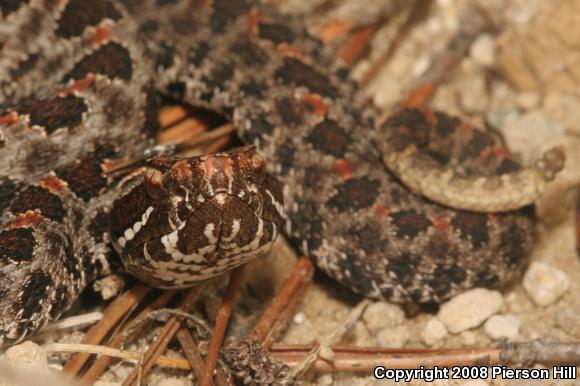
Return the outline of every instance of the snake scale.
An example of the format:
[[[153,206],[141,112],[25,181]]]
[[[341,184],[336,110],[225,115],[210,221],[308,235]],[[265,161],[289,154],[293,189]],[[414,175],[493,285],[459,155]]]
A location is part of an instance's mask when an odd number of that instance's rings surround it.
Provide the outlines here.
[[[535,193],[543,178],[532,178],[507,152],[499,139],[443,114],[417,109],[400,110],[381,123],[346,71],[298,19],[282,17],[247,0],[118,0],[0,0],[0,342],[12,344],[58,318],[77,298],[88,282],[110,270],[109,255],[118,250],[126,270],[159,287],[181,287],[216,276],[267,249],[281,231],[326,274],[359,294],[396,302],[437,303],[473,286],[501,287],[522,268],[533,242],[534,219],[530,207],[516,194],[520,186],[529,185]],[[148,159],[123,176],[111,172],[123,162],[140,159],[153,145],[162,96],[216,111],[231,121],[248,147],[203,158],[183,159],[162,155]],[[516,191],[515,204],[496,213],[455,210],[417,195],[434,192],[433,200],[453,205],[455,198],[435,197],[448,186],[462,186],[472,173],[483,176],[470,192],[476,202],[489,193]],[[420,176],[445,176],[434,188],[400,184],[415,173]],[[553,163],[549,156],[531,176]],[[381,145],[391,172],[382,164]]]

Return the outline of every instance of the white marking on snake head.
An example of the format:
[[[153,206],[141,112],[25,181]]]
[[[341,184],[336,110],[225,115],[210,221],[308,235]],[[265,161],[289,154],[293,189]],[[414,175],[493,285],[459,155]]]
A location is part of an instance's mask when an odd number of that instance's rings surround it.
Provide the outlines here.
[[[214,233],[213,233],[215,229],[215,225],[213,223],[209,223],[205,226],[204,230],[204,234],[208,240],[210,244],[214,244],[218,241],[217,237],[215,237]]]

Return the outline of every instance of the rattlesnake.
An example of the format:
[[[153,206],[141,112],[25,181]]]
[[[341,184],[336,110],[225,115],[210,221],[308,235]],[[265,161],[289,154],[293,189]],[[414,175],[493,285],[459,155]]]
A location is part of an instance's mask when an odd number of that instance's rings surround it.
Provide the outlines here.
[[[417,109],[400,110],[382,124],[345,69],[297,19],[284,18],[244,0],[136,1],[33,0],[0,2],[0,213],[0,342],[9,343],[22,339],[58,317],[73,303],[87,283],[110,269],[111,243],[122,253],[126,270],[162,287],[182,286],[210,278],[240,263],[243,259],[223,260],[227,250],[252,256],[270,245],[286,217],[285,234],[329,276],[362,295],[398,302],[440,302],[473,286],[498,287],[514,277],[524,264],[533,241],[533,213],[528,205],[539,193],[542,180],[525,178],[530,174],[509,156],[500,140],[446,115]],[[241,140],[260,150],[270,173],[282,182],[281,191],[252,147],[190,162],[162,156],[136,163],[137,170],[121,176],[110,172],[127,160],[141,160],[158,129],[159,94],[219,112],[232,121]],[[477,213],[446,208],[409,191],[382,165],[380,143],[393,173],[423,193],[443,191],[453,180],[424,189],[405,177],[436,173],[451,165],[452,176],[482,174],[492,188],[517,193],[518,183],[531,184],[533,196],[511,198],[503,213]],[[233,175],[250,178],[236,187],[227,186]],[[434,195],[436,199],[453,206],[458,198]],[[213,200],[210,213],[197,211],[206,200]],[[559,162],[549,162],[548,173],[560,167]],[[235,211],[217,213],[220,205]],[[214,186],[221,186],[220,195],[212,195]],[[188,178],[199,185],[180,184]],[[194,190],[206,182],[207,190]]]

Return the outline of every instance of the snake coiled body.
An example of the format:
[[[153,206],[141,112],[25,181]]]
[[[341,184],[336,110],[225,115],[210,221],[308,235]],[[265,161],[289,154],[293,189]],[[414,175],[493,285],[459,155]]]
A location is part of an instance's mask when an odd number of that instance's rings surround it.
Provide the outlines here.
[[[217,111],[233,122],[242,141],[256,146],[267,161],[268,170],[282,182],[286,222],[285,234],[329,276],[362,295],[399,302],[440,302],[473,286],[499,287],[515,276],[526,261],[533,239],[533,216],[529,208],[493,214],[454,210],[431,202],[407,190],[383,165],[378,145],[378,117],[343,68],[298,20],[283,18],[244,0],[174,1],[41,0],[26,2],[3,2],[0,35],[0,305],[0,335],[6,343],[19,340],[60,316],[77,298],[87,283],[108,270],[112,240],[124,247],[123,230],[111,237],[110,206],[122,190],[121,177],[108,173],[125,160],[140,159],[159,129],[156,119],[161,95]],[[442,114],[418,110],[402,110],[381,126],[401,129],[400,148],[418,129],[438,134],[428,153],[443,163],[459,160],[465,172],[473,171],[487,175],[510,173],[521,168],[507,153],[498,140]],[[136,212],[139,230],[152,225],[148,205],[125,203]],[[270,201],[273,214],[282,197]]]

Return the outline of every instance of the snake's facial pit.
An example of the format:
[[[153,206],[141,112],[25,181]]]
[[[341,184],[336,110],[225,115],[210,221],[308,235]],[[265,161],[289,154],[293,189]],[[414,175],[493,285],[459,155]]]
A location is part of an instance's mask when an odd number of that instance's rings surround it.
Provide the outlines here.
[[[115,246],[127,271],[152,285],[165,288],[185,287],[214,277],[268,251],[279,233],[284,221],[284,217],[281,187],[277,180],[267,173],[265,163],[253,146],[209,156],[180,159],[152,159],[131,189],[125,192],[114,202],[112,210],[112,235]]]

